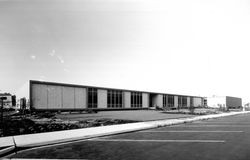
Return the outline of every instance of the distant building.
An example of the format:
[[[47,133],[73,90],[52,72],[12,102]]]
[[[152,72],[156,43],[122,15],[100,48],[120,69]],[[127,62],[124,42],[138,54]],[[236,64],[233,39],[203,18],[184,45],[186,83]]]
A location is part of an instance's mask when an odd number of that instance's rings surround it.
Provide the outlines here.
[[[250,108],[250,103],[245,103],[244,105],[244,109],[249,110]]]
[[[214,96],[212,97],[207,97],[207,106],[209,107],[216,108],[225,107],[229,109],[232,108],[238,108],[242,107],[242,99],[237,97],[223,96]]]
[[[0,93],[0,97],[6,97],[6,100],[3,100],[3,105],[4,103],[3,107],[6,108],[11,108],[12,106],[12,95],[8,93]]]
[[[200,107],[204,106],[204,98],[202,97],[186,95],[181,95],[164,93],[130,90],[99,87],[68,84],[49,82],[34,81],[30,81],[30,108],[33,110],[41,110],[45,111],[52,110],[85,110],[90,108],[97,110],[122,110],[143,109],[147,109],[150,107],[154,107],[174,109],[179,108],[187,108],[191,106],[196,107]]]

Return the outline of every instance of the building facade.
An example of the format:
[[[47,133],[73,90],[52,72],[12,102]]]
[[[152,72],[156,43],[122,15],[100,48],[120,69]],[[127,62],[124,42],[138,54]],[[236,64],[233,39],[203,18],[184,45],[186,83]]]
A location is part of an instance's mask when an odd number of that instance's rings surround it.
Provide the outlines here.
[[[237,97],[223,96],[214,96],[212,97],[207,97],[207,106],[209,107],[216,108],[225,107],[229,109],[230,108],[238,108],[242,106],[242,99]]]
[[[204,98],[202,97],[191,96],[149,92],[144,91],[140,91],[120,89],[98,87],[68,84],[49,82],[45,82],[30,80],[30,108],[34,110],[84,110],[88,109],[105,110],[114,110],[137,109],[148,109],[149,107],[172,108],[183,108],[192,106],[196,107],[203,106]]]
[[[4,100],[3,101],[3,108],[11,108],[12,106],[12,95],[8,93],[0,93],[0,98],[3,97],[7,98]]]

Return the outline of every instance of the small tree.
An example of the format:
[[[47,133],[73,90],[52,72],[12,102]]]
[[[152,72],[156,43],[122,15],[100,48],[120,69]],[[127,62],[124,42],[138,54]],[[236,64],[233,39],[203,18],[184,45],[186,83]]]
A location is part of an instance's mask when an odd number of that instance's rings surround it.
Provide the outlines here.
[[[12,106],[16,106],[16,96],[14,94],[12,97],[11,95],[12,101]]]
[[[178,104],[177,109],[179,113],[180,110],[180,106]]]

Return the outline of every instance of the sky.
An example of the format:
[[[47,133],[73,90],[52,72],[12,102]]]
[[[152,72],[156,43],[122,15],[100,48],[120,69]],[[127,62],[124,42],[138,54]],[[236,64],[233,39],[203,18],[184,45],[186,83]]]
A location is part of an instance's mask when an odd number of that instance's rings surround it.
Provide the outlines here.
[[[0,0],[0,92],[9,92],[20,97],[28,97],[29,80],[36,80],[116,88],[159,92],[201,96],[210,96],[214,95],[242,97],[244,102],[250,102],[250,83],[249,69],[250,37],[250,0],[244,0],[146,0]]]

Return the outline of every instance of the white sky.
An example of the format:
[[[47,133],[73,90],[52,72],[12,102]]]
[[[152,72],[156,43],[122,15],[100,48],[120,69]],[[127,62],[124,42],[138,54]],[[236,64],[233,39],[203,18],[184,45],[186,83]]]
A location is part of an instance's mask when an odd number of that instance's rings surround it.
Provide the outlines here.
[[[44,0],[0,0],[0,78],[0,92],[10,92],[20,97],[28,95],[28,83],[29,79],[79,84],[160,92],[206,96],[217,95],[224,95],[241,97],[250,102],[249,92],[250,88],[249,84],[250,80],[248,69],[250,48],[250,0],[243,0],[168,0]]]

